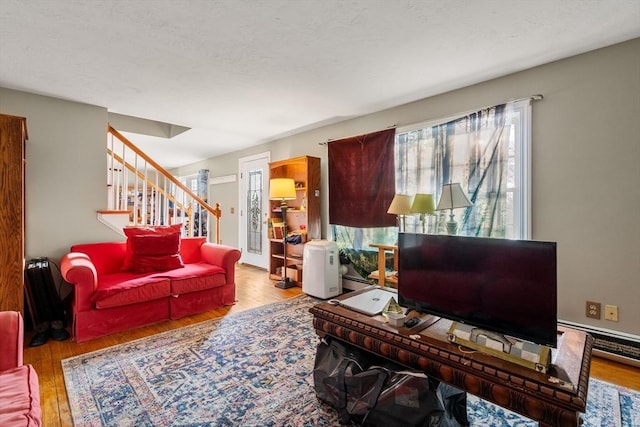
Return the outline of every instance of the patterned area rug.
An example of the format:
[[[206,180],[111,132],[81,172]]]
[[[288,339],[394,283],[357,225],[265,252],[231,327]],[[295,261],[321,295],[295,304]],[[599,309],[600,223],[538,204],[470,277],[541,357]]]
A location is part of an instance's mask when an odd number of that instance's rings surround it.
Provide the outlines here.
[[[318,338],[312,326],[312,317],[308,310],[317,300],[307,296],[301,296],[290,300],[246,311],[61,361],[75,426],[334,426],[339,424],[333,410],[316,399],[313,387],[312,371]],[[596,380],[590,379],[588,404],[583,426],[640,426],[640,393]],[[538,426],[535,422],[469,395],[467,412],[473,426]]]

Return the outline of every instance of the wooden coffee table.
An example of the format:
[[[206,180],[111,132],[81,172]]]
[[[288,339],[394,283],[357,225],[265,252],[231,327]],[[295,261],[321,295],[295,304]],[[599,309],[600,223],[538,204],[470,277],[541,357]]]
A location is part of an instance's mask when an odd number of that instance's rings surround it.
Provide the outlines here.
[[[422,314],[422,324],[409,330],[403,327],[395,328],[382,321],[380,316],[370,317],[341,306],[322,302],[311,308],[315,330],[320,337],[330,336],[413,369],[417,369],[432,377],[539,422],[541,426],[577,426],[581,424],[580,413],[585,413],[593,338],[584,332],[559,326],[558,347],[552,351],[552,365],[546,374],[481,353],[470,351],[448,341],[446,334],[452,322],[446,319]]]

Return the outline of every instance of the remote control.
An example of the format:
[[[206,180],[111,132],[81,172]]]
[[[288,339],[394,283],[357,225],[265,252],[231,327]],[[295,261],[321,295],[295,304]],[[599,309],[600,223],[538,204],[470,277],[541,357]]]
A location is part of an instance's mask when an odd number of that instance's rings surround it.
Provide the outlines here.
[[[409,319],[404,323],[404,327],[411,328],[417,325],[420,321],[421,320],[417,317],[414,317]]]

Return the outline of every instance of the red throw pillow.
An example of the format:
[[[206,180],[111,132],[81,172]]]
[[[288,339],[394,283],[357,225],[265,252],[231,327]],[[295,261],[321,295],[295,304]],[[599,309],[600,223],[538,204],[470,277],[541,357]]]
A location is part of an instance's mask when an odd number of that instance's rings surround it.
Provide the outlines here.
[[[171,270],[185,267],[179,254],[172,254],[174,255],[152,256],[134,256],[134,262],[133,273],[147,273],[157,271],[157,272]]]
[[[122,271],[133,271],[133,251],[131,238],[134,236],[147,235],[165,235],[182,231],[182,224],[176,224],[168,226],[140,227],[125,227],[123,230],[127,238],[128,236],[125,254],[125,258],[123,262]]]
[[[148,256],[169,255],[178,253],[180,246],[180,235],[179,231],[174,233],[166,234],[159,234],[137,235],[131,237],[132,248],[134,256]]]
[[[155,271],[163,271],[185,267],[179,252],[180,248],[180,232],[175,232],[170,234],[149,234],[137,235],[130,237],[133,251],[133,271],[139,273],[143,273]]]

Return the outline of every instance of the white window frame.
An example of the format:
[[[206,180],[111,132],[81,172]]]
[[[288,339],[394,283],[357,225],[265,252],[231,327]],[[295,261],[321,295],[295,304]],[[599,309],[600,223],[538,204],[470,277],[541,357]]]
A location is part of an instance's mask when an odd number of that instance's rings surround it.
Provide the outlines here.
[[[531,202],[532,198],[531,193],[531,168],[532,134],[531,130],[532,116],[532,112],[531,99],[516,102],[513,107],[514,111],[518,113],[520,118],[520,125],[515,128],[519,135],[520,144],[516,144],[515,158],[518,163],[517,172],[515,177],[516,181],[516,187],[519,191],[514,198],[514,229],[516,233],[516,238],[523,239],[531,239]]]

